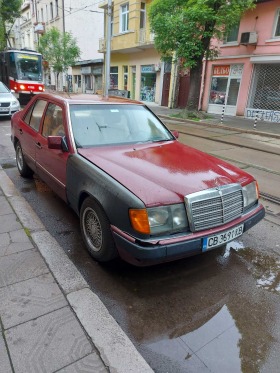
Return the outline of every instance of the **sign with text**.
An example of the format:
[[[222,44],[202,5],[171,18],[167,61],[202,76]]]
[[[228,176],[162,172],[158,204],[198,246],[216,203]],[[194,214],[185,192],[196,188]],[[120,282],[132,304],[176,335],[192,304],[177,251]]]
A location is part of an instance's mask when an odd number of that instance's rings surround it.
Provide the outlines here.
[[[216,65],[218,66],[213,66],[213,76],[229,76],[230,74],[230,65]]]

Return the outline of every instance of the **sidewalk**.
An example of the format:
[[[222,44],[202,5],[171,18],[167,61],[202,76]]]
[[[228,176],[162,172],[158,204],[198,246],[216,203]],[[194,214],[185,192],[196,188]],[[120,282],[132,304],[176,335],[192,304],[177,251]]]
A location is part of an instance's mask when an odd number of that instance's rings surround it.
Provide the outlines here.
[[[190,122],[199,125],[209,125],[221,126],[227,129],[238,130],[248,133],[259,134],[273,137],[280,138],[280,123],[270,122],[266,121],[258,120],[256,124],[256,128],[254,128],[254,120],[238,116],[224,116],[222,121],[221,115],[207,114],[209,118],[200,122],[194,121],[187,119],[182,121]],[[147,106],[157,115],[162,118],[167,117],[171,117],[168,119],[181,120],[176,117],[172,118],[175,115],[182,112],[185,109],[170,109],[166,107],[160,106],[154,103],[146,103]]]
[[[86,282],[59,245],[45,229],[41,222],[29,205],[18,193],[13,184],[0,166],[0,373],[51,373],[55,372],[72,373],[79,372],[102,373],[109,372],[124,373],[128,372],[135,373],[153,372],[152,370],[97,296],[89,288]]]

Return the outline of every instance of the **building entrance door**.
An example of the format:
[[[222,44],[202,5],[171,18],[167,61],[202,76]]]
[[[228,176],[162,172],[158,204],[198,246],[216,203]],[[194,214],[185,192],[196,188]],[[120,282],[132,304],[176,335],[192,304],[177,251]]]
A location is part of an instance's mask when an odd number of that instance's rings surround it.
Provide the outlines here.
[[[239,64],[223,66],[214,66],[213,71],[211,82],[211,86],[209,99],[208,110],[209,113],[220,114],[224,111],[225,115],[230,115],[235,116],[236,114],[238,94],[243,70],[243,65]]]

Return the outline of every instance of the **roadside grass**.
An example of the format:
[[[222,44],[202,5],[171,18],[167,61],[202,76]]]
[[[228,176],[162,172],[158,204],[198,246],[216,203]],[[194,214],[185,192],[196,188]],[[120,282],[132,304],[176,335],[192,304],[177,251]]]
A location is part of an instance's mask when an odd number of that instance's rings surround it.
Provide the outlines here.
[[[196,121],[205,120],[210,118],[212,117],[208,115],[204,112],[200,111],[192,111],[185,109],[184,109],[179,113],[170,115],[173,117],[181,119],[188,119]]]

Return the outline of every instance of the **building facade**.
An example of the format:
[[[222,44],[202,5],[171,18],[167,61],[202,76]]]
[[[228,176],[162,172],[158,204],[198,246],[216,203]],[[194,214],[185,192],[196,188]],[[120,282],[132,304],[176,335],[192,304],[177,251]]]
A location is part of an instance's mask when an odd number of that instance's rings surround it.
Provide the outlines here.
[[[113,2],[111,28],[110,79],[110,89],[124,91],[133,99],[144,101],[160,103],[161,101],[163,80],[164,65],[161,63],[160,56],[154,48],[154,36],[150,31],[147,13],[147,8],[152,0],[140,1],[142,0],[116,0]],[[106,37],[107,31],[105,26],[104,30],[104,37],[100,39],[100,45],[99,50],[106,53]],[[108,0],[100,4],[100,8],[105,10],[105,25],[108,23],[106,17]]]
[[[70,0],[23,0],[21,8],[21,17],[16,20],[12,32],[12,46],[19,49],[23,48],[35,50],[38,50],[41,35],[52,27],[56,27],[61,33],[69,31],[76,40],[81,52],[80,59],[75,66],[69,68],[68,74],[64,75],[61,85],[75,92],[93,93],[102,88],[103,60],[103,54],[98,51],[100,38],[103,34],[104,13],[90,0],[77,0],[74,2]],[[44,73],[44,78],[46,86],[54,87],[55,82],[55,77],[51,70],[46,66]]]
[[[255,9],[246,12],[237,26],[224,41],[219,43],[220,55],[217,59],[207,62],[205,68],[204,87],[202,91],[202,109],[210,113],[222,114],[223,109],[227,115],[238,115],[250,118],[257,118],[276,122],[280,122],[280,0],[259,0],[256,5]]]

